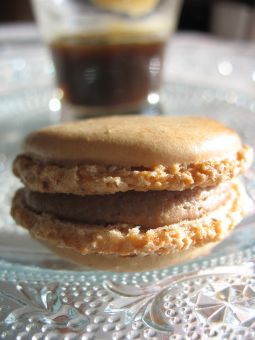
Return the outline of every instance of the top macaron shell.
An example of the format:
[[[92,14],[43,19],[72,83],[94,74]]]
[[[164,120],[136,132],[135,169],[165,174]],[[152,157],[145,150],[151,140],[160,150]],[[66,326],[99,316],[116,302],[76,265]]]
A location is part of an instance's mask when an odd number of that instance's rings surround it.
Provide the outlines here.
[[[235,154],[243,146],[236,132],[213,120],[202,117],[180,116],[160,116],[156,117],[144,116],[129,116],[117,116],[65,123],[65,124],[51,126],[31,134],[26,138],[23,145],[24,153],[36,159],[46,162],[53,162],[57,164],[85,164],[114,165],[128,167],[149,167],[157,165],[171,166],[178,163],[187,164],[227,158]]]

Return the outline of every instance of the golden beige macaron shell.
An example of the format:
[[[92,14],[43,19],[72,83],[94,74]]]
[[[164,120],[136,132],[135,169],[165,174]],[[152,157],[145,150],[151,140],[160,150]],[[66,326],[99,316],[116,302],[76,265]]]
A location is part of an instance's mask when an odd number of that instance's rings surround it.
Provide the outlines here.
[[[42,244],[59,256],[74,264],[82,267],[82,269],[86,268],[111,271],[116,272],[139,272],[165,268],[172,265],[177,265],[201,256],[209,255],[212,249],[218,245],[218,243],[210,243],[200,247],[196,247],[172,254],[164,255],[159,255],[155,254],[143,256],[144,255],[128,256],[109,255],[99,254],[95,254],[83,255],[69,248],[60,248],[45,241],[41,241]]]
[[[141,191],[156,190],[185,190],[189,188],[211,186],[233,178],[248,168],[252,160],[252,151],[250,147],[242,144],[236,132],[211,119],[198,117],[176,116],[160,116],[156,117],[140,116],[116,116],[69,123],[49,127],[36,132],[28,136],[23,145],[24,153],[15,159],[13,169],[15,174],[32,190],[42,192],[72,193],[77,195],[100,194],[109,194],[131,190]]]

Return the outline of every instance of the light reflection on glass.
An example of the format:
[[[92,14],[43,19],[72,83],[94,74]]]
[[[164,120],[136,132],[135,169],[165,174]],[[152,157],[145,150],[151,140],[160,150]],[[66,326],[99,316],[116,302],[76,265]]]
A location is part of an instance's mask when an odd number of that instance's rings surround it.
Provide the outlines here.
[[[85,76],[86,82],[87,84],[91,84],[94,83],[97,77],[97,72],[95,68],[87,68],[84,73],[84,78]]]
[[[255,71],[253,71],[251,77],[252,77],[252,81],[254,81],[255,83]]]
[[[156,93],[150,93],[147,98],[147,99],[149,103],[150,104],[154,105],[158,103],[159,101],[159,95]]]
[[[61,108],[61,103],[59,99],[57,98],[51,98],[49,102],[49,107],[50,111],[56,112],[60,110]]]
[[[231,62],[229,61],[223,61],[218,64],[218,70],[220,74],[224,76],[228,76],[232,74],[233,70],[233,66]]]
[[[161,63],[159,58],[157,57],[153,58],[152,58],[149,65],[149,70],[152,75],[155,76],[159,74],[160,70]]]

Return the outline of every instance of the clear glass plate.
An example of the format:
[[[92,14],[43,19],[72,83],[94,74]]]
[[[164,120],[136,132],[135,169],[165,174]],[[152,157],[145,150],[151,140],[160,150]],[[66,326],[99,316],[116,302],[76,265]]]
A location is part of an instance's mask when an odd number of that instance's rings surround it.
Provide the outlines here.
[[[208,256],[180,265],[157,271],[138,273],[112,273],[88,270],[77,268],[58,258],[29,237],[25,230],[15,225],[9,214],[10,202],[14,192],[21,184],[11,173],[11,162],[19,151],[22,138],[29,132],[35,129],[59,121],[58,100],[54,97],[52,67],[43,54],[26,62],[17,59],[12,65],[6,60],[0,64],[0,70],[7,80],[8,86],[0,92],[0,255],[0,337],[8,339],[18,338],[77,339],[107,339],[169,339],[200,338],[205,335],[214,338],[239,335],[243,338],[255,336],[253,325],[255,318],[255,286],[254,269],[252,263],[248,265],[235,266],[252,260],[255,255],[255,247],[254,218],[252,214],[243,221],[226,240],[216,247]],[[162,93],[163,111],[167,114],[205,115],[215,118],[236,129],[245,141],[255,148],[255,98],[232,90],[226,90],[172,81],[164,85]],[[255,196],[254,168],[246,174],[245,183],[252,200]],[[223,269],[214,268],[218,265],[224,265]],[[22,86],[15,86],[17,79]]]

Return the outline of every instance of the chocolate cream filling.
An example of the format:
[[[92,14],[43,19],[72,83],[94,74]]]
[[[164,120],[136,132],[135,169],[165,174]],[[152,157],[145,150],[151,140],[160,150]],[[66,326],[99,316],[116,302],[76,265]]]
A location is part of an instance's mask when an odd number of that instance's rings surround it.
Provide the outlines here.
[[[196,188],[191,190],[179,191],[157,191],[139,192],[131,191],[123,193],[118,193],[110,195],[98,195],[80,196],[69,194],[50,194],[34,192],[26,188],[22,190],[23,199],[28,208],[38,213],[47,213],[61,219],[83,222],[90,224],[96,224],[105,225],[109,224],[122,223],[152,228],[173,224],[185,220],[193,220],[199,218],[216,209],[228,200],[231,187],[231,182],[227,182],[211,188]]]

